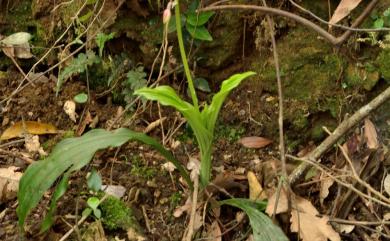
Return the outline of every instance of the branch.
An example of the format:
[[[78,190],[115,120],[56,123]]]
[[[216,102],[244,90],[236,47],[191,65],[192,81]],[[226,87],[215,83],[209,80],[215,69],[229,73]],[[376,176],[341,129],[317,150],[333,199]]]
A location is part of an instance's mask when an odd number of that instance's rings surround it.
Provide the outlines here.
[[[370,113],[381,105],[386,101],[390,99],[390,87],[389,87],[380,94],[369,103],[362,107],[349,118],[345,120],[334,130],[332,134],[325,139],[322,143],[305,158],[312,162],[320,162],[319,158],[343,136],[346,132],[356,125],[366,117]],[[311,164],[304,162],[297,167],[289,176],[289,180],[292,185],[299,180],[302,176],[309,168]]]
[[[287,11],[274,8],[252,5],[227,5],[211,6],[199,9],[197,11],[211,11],[224,10],[228,9],[235,10],[239,9],[246,10],[253,10],[262,12],[267,14],[274,15],[282,16],[293,20],[299,23],[316,32],[325,39],[333,45],[338,46],[344,43],[349,37],[353,33],[353,29],[360,25],[377,4],[379,0],[374,0],[369,3],[360,16],[356,19],[352,25],[352,29],[345,31],[340,37],[336,37],[329,33],[325,30],[316,24],[309,20],[298,15],[291,13]],[[375,32],[379,29],[373,29],[369,31]],[[387,29],[381,29],[382,31]]]

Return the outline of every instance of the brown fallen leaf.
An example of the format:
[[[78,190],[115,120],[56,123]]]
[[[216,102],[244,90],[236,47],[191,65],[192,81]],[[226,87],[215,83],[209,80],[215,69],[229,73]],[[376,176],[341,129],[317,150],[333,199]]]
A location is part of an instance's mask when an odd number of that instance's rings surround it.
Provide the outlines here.
[[[259,200],[264,200],[267,198],[265,193],[255,174],[252,171],[248,171],[247,175],[249,188],[249,199],[254,201]]]
[[[340,241],[341,239],[339,235],[328,223],[329,218],[325,216],[317,217],[319,213],[316,209],[311,203],[311,202],[299,196],[295,196],[293,199],[291,216],[290,220],[291,224],[291,232],[299,232],[300,236],[303,241],[310,241],[314,240],[319,241],[326,241],[329,239],[332,241]],[[278,202],[278,206],[276,210],[276,214],[281,213],[287,212],[288,208],[288,202],[286,192],[282,188]],[[266,212],[270,217],[272,215],[275,205],[276,197],[276,193],[269,199]]]
[[[222,233],[218,223],[216,220],[214,220],[209,228],[208,232],[207,239],[211,241],[222,241]]]
[[[0,168],[0,204],[8,200],[15,198],[18,191],[19,183],[22,174],[21,172],[17,172],[18,167],[12,166],[11,166],[7,168]]]
[[[334,183],[335,182],[334,180],[330,178],[323,172],[320,177],[321,181],[320,188],[320,195],[319,193],[320,199],[320,204],[323,205],[323,203],[326,197],[328,197],[329,193],[330,186],[331,187]]]
[[[77,135],[75,136],[80,136],[84,133],[85,129],[88,124],[92,123],[93,120],[91,115],[89,111],[87,109],[86,114],[80,123],[77,129],[75,134]]]
[[[22,122],[17,122],[13,125],[5,130],[2,134],[0,138],[0,140],[6,140],[19,137],[22,137],[24,133],[27,133],[35,135],[50,134],[54,134],[58,133],[56,127],[50,124],[37,122],[33,121],[26,121]]]
[[[334,13],[329,22],[331,24],[335,24],[347,16],[348,16],[351,11],[357,7],[362,0],[342,0],[337,7]]]
[[[374,124],[367,118],[366,118],[364,122],[364,133],[366,140],[367,147],[374,150],[378,149],[379,145],[378,141],[378,137],[376,129]]]
[[[244,147],[251,148],[262,148],[267,146],[272,143],[272,140],[270,140],[266,138],[262,137],[253,136],[251,137],[245,137],[241,138],[238,142],[244,146]]]
[[[291,232],[299,232],[300,236],[303,241],[310,241],[314,240],[319,241],[327,241],[328,239],[332,241],[339,241],[341,240],[340,236],[333,228],[329,223],[328,225],[329,218],[325,216],[317,217],[318,213],[319,214],[315,207],[311,203],[311,202],[305,199],[300,197],[296,197],[295,204],[296,208],[293,208],[291,215]]]

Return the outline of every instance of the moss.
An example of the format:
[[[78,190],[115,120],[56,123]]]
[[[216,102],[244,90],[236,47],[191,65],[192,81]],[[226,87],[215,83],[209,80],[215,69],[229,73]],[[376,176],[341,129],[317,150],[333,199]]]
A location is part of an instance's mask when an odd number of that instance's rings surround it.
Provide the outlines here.
[[[363,88],[368,91],[372,89],[376,84],[379,80],[380,75],[379,74],[371,64],[368,63],[364,65],[350,64],[348,67],[346,71],[345,80],[347,87],[352,87]]]
[[[317,35],[300,26],[294,29],[290,29],[287,35],[278,40],[277,47],[280,57],[281,72],[285,102],[285,119],[287,123],[291,123],[294,130],[297,131],[305,129],[309,123],[306,116],[319,112],[328,111],[333,112],[335,117],[337,116],[338,106],[341,102],[343,92],[338,80],[343,72],[346,64],[342,56],[335,54],[332,49],[330,44],[325,41],[318,39]],[[276,77],[273,58],[271,54],[267,59],[257,59],[253,61],[251,69],[259,73],[254,79],[260,82],[264,91],[277,95],[277,90]]]
[[[383,50],[382,50],[375,61],[381,75],[385,80],[390,81],[390,49],[385,49]]]
[[[211,34],[214,40],[211,42],[202,41],[202,47],[198,54],[200,58],[199,65],[208,69],[219,69],[225,65],[229,64],[235,59],[240,48],[236,47],[241,45],[241,39],[243,28],[242,21],[236,13],[232,11],[227,11],[223,14],[218,16],[217,22],[216,20],[211,30]]]
[[[214,139],[217,140],[222,138],[227,140],[231,143],[235,142],[241,138],[241,137],[245,132],[245,128],[241,126],[237,126],[226,125],[221,123],[217,125],[214,135]]]
[[[134,216],[131,208],[127,206],[124,202],[114,197],[109,196],[104,202],[100,204],[100,208],[102,213],[102,222],[105,227],[109,230],[115,230],[119,229],[126,230],[130,228],[137,229],[135,230],[141,231],[140,227],[137,221]]]

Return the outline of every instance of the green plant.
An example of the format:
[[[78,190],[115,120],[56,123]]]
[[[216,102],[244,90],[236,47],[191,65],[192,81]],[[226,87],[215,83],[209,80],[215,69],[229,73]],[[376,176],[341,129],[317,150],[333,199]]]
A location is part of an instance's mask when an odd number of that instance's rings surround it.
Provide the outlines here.
[[[135,99],[134,92],[139,89],[143,87],[147,86],[146,73],[144,72],[144,68],[143,66],[139,66],[129,71],[126,75],[127,78],[125,80],[122,84],[123,88],[121,93],[124,97],[124,100],[126,103],[128,105],[132,104]],[[145,99],[142,99],[142,101],[145,105]]]
[[[288,239],[280,228],[274,224],[270,218],[260,211],[264,211],[266,206],[266,202],[256,202],[246,199],[235,198],[233,199],[224,200],[219,203],[222,205],[228,205],[236,207],[241,209],[248,215],[251,226],[253,230],[254,241],[270,241],[268,240],[277,241],[287,241]]]
[[[84,73],[86,71],[87,67],[100,62],[100,58],[92,51],[91,50],[87,50],[86,54],[82,53],[78,54],[77,58],[72,59],[72,60],[69,65],[62,70],[58,76],[56,91],[57,96],[59,92],[64,81],[65,81],[71,77],[76,74]]]
[[[102,57],[104,48],[106,42],[114,38],[115,36],[115,32],[113,32],[107,35],[103,33],[98,33],[96,37],[96,42],[98,46],[99,50],[99,56]]]
[[[138,156],[134,156],[132,159],[131,163],[132,165],[130,173],[135,176],[138,176],[146,179],[150,179],[154,177],[156,174],[156,169],[149,167],[144,164],[143,163],[142,159]]]
[[[81,93],[80,93],[75,96],[74,96],[73,100],[77,103],[82,104],[87,102],[88,100],[88,95],[83,92]]]
[[[390,48],[390,34],[388,33],[384,34],[384,35],[377,32],[369,32],[367,37],[363,38],[359,38],[358,41],[363,42],[367,42],[374,46],[375,45],[376,45],[382,48]],[[373,21],[372,26],[370,27],[377,28],[390,27],[390,8],[387,8],[382,14],[374,13],[370,16]]]
[[[125,128],[121,128],[111,132],[100,129],[92,130],[80,137],[68,138],[61,141],[47,158],[38,162],[34,163],[28,167],[21,179],[19,185],[18,197],[19,205],[17,209],[17,213],[19,221],[19,225],[23,228],[26,218],[29,213],[38,203],[44,194],[62,174],[62,177],[54,192],[50,205],[49,210],[42,225],[42,230],[46,230],[51,226],[56,208],[56,204],[60,197],[63,196],[67,189],[69,176],[89,163],[96,151],[105,148],[119,146],[130,140],[136,140],[151,146],[160,152],[165,158],[173,163],[191,188],[193,187],[188,174],[185,170],[169,151],[168,151],[160,144],[152,138],[142,133],[134,132]]]
[[[196,10],[197,9],[199,5],[199,1],[195,0],[190,5],[187,11],[184,15],[185,23],[185,27],[189,34],[195,39],[207,41],[212,41],[213,39],[211,35],[205,26],[206,24],[214,14],[212,11],[206,12],[197,13]]]
[[[180,51],[191,97],[193,105],[181,99],[171,87],[167,86],[159,86],[155,88],[149,88],[145,87],[135,91],[135,94],[140,95],[150,100],[157,100],[160,104],[173,107],[180,112],[184,116],[194,132],[200,149],[201,157],[200,179],[203,186],[205,187],[209,182],[211,174],[211,155],[215,124],[220,110],[225,99],[231,91],[235,88],[246,78],[255,74],[254,72],[248,72],[240,74],[235,74],[223,82],[220,91],[213,96],[212,101],[210,105],[205,104],[201,110],[199,107],[193,80],[189,69],[188,62],[184,48],[184,44],[182,35],[179,3],[177,2],[175,9],[175,13],[178,39]]]
[[[118,229],[127,230],[132,227],[139,231],[141,230],[137,221],[133,214],[133,210],[120,200],[112,196],[108,196],[106,200],[105,200],[100,204],[100,208],[102,213],[102,217],[101,219],[104,226],[109,230],[114,230]]]

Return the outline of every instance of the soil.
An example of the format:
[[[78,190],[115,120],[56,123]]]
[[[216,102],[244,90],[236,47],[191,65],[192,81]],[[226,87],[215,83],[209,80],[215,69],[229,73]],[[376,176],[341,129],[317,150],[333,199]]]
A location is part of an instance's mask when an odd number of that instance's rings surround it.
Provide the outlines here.
[[[197,233],[194,240],[208,237],[215,221],[220,228],[222,240],[250,240],[251,227],[247,217],[240,218],[240,210],[228,206],[216,207],[216,201],[231,198],[250,198],[250,188],[247,176],[249,171],[254,173],[269,200],[274,195],[278,187],[282,170],[279,153],[278,118],[278,99],[268,40],[256,39],[267,33],[254,30],[263,18],[251,15],[248,22],[247,50],[242,51],[242,38],[229,35],[228,28],[230,16],[237,32],[243,32],[241,21],[235,14],[220,16],[210,25],[224,42],[202,43],[194,49],[200,56],[197,74],[215,79],[210,85],[213,94],[217,92],[221,81],[232,74],[253,66],[261,72],[256,78],[245,82],[231,93],[222,108],[216,128],[213,149],[213,183],[220,188],[206,188],[210,195],[202,194],[210,205],[199,202],[198,212],[205,216],[203,225]],[[129,142],[119,147],[98,151],[91,162],[85,167],[71,175],[67,193],[58,201],[54,224],[47,232],[40,233],[40,225],[49,208],[54,187],[50,188],[26,220],[25,233],[20,230],[16,213],[18,205],[16,197],[0,201],[0,240],[60,240],[80,219],[89,197],[93,196],[87,185],[87,176],[96,169],[104,185],[121,185],[126,191],[121,199],[125,206],[131,208],[138,231],[146,240],[181,240],[189,225],[189,208],[185,206],[191,196],[190,190],[178,171],[169,172],[163,166],[167,161],[150,147],[136,142]],[[94,128],[114,129],[124,127],[143,132],[151,123],[164,117],[165,121],[151,129],[149,135],[162,142],[185,167],[191,157],[200,158],[197,143],[190,129],[174,109],[140,101],[131,109],[122,114],[127,102],[119,97],[126,85],[121,82],[111,89],[98,81],[110,76],[101,74],[108,62],[113,65],[109,69],[123,75],[129,71],[126,66],[120,71],[112,59],[91,71],[91,81],[87,84],[84,73],[75,75],[63,84],[60,93],[56,95],[57,68],[45,79],[38,80],[5,101],[18,87],[23,77],[4,54],[0,59],[0,134],[18,121],[34,121],[51,124],[60,131],[56,134],[39,134],[39,141],[44,151],[49,155],[57,143],[66,138],[79,136]],[[287,154],[303,157],[326,137],[323,125],[331,129],[389,86],[384,74],[384,61],[378,63],[377,59],[386,59],[387,52],[378,50],[356,50],[347,44],[353,54],[340,51],[336,56],[332,47],[320,45],[324,41],[291,23],[280,20],[278,24],[278,48],[282,50],[282,68],[287,85],[286,96],[285,137]],[[364,197],[351,194],[349,189],[332,183],[324,195],[327,175],[313,168],[297,186],[292,187],[296,195],[309,201],[319,213],[333,218],[332,224],[343,240],[389,240],[390,230],[388,224],[362,225],[355,221],[388,221],[389,205],[380,205]],[[361,173],[363,180],[385,196],[389,195],[384,183],[390,163],[390,103],[388,102],[369,117],[378,135],[379,145],[375,150],[369,150],[363,122],[348,132],[339,143],[347,147],[353,163]],[[154,12],[137,1],[131,1],[134,5],[122,7],[108,29],[118,31],[119,36],[107,44],[106,52],[116,56],[122,52],[134,53],[128,59],[133,68],[143,66],[146,72],[151,70],[159,37],[145,19]],[[129,227],[109,227],[103,216],[102,223],[91,215],[69,236],[70,240],[104,240],[129,240]],[[45,157],[40,153],[27,151],[23,137],[0,142],[0,168],[17,167],[22,174],[30,164],[28,160],[39,161]],[[323,167],[336,176],[348,169],[348,163],[337,148],[332,148],[322,158]],[[169,73],[162,83],[171,85],[185,97],[186,92],[180,71],[169,71],[176,68],[178,56],[174,51],[170,53],[168,66],[163,70]],[[76,105],[77,121],[73,122],[64,111],[64,104],[81,92],[88,93],[88,103]],[[258,149],[247,148],[240,143],[241,138],[251,136],[264,137],[273,142],[269,145]],[[290,216],[281,212],[274,220],[291,240],[299,240],[297,233],[290,230]],[[48,22],[44,12],[50,5],[33,10],[36,21]],[[337,218],[350,221],[355,226],[352,231],[341,232],[347,228],[334,221]],[[359,76],[367,73],[368,65],[374,69],[366,79],[371,81],[368,88]],[[287,160],[288,175],[299,165],[298,161]],[[199,91],[201,102],[212,99],[210,93]],[[98,122],[93,127],[85,124],[88,114]],[[59,21],[69,17],[62,9],[59,15],[51,16]],[[44,69],[58,58],[52,56],[40,69]],[[91,231],[96,236],[85,236],[95,224],[100,231]],[[128,10],[138,11],[138,15],[125,15]],[[31,62],[21,66],[27,73]],[[262,46],[256,50],[255,41],[260,41]],[[0,17],[0,24],[7,21],[6,17]],[[122,24],[133,23],[127,30]],[[358,53],[367,57],[354,59]],[[181,216],[177,213],[182,209],[186,210]],[[288,42],[299,38],[293,45]],[[69,42],[75,37],[69,34]],[[345,88],[340,87],[342,83],[349,86]],[[50,35],[56,33],[50,28]]]

